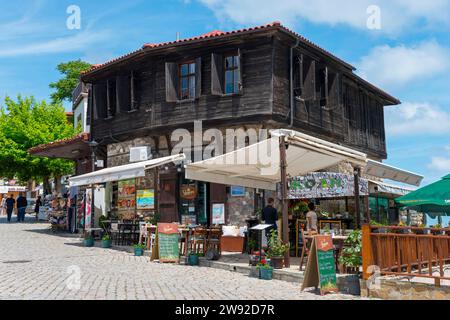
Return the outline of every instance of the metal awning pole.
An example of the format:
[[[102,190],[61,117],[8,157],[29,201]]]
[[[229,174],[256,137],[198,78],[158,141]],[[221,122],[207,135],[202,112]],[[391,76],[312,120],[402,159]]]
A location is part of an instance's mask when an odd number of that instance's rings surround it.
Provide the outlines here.
[[[282,239],[284,243],[289,244],[289,226],[288,215],[287,192],[287,165],[286,146],[285,137],[281,135],[280,140],[280,162],[281,184],[281,192],[282,214]],[[290,249],[285,254],[284,261],[285,267],[288,268],[290,267]]]
[[[354,191],[355,197],[355,207],[356,223],[356,227],[358,230],[361,226],[361,215],[360,202],[360,198],[359,181],[361,173],[361,169],[359,167],[355,167],[354,170],[354,181],[355,193]]]

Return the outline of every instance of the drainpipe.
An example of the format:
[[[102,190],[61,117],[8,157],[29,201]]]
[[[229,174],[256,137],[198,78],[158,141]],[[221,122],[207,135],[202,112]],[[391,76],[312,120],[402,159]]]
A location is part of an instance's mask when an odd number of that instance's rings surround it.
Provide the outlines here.
[[[293,62],[294,56],[293,51],[299,45],[300,41],[301,40],[297,39],[295,45],[290,48],[290,127],[292,128],[294,124],[294,109],[295,105],[294,94],[294,81],[293,76],[294,60]]]

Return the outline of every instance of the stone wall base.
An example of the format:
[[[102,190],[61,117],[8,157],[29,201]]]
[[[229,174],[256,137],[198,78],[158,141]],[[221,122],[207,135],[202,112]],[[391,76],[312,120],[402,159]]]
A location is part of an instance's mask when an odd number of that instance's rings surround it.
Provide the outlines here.
[[[380,279],[378,288],[374,288],[375,285],[372,284],[370,290],[368,287],[367,281],[361,279],[361,297],[367,297],[388,300],[450,300],[450,287],[448,286],[437,287],[432,284],[416,283],[418,282],[401,281],[389,279]]]

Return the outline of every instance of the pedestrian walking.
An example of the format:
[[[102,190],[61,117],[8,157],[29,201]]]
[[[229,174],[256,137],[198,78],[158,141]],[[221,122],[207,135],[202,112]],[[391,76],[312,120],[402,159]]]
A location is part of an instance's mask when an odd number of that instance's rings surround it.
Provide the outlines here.
[[[7,218],[8,224],[9,222],[10,224],[12,215],[16,201],[15,202],[14,196],[12,193],[9,198],[5,200],[6,204]]]
[[[36,220],[40,219],[39,218],[39,214],[40,206],[42,206],[42,203],[41,196],[38,196],[36,199],[34,211],[36,215]]]
[[[3,194],[2,197],[2,199],[0,205],[0,216],[2,216],[6,214],[6,204],[7,194]]]
[[[18,222],[24,222],[26,210],[28,203],[27,199],[24,197],[22,193],[20,193],[20,194],[16,201],[17,201],[17,208],[18,212],[17,217]]]

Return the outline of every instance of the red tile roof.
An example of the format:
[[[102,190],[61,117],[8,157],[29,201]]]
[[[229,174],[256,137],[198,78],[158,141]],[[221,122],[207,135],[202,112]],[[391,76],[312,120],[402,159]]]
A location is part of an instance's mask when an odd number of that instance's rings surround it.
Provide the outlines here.
[[[215,30],[199,36],[167,42],[157,43],[147,43],[141,48],[120,57],[114,59],[102,64],[93,65],[92,68],[84,73],[85,75],[102,68],[123,60],[151,49],[166,47],[172,45],[186,43],[201,40],[244,33],[267,29],[280,29],[290,34],[306,44],[318,50],[336,60],[347,67],[354,70],[355,68],[344,61],[334,56],[334,55],[298,34],[283,26],[278,20],[269,24],[230,31],[226,31]]]
[[[63,139],[58,140],[45,144],[39,145],[35,147],[29,149],[28,152],[31,154],[37,153],[46,150],[63,146],[72,144],[80,141],[87,142],[89,141],[89,134],[87,133],[82,133],[75,136]]]

